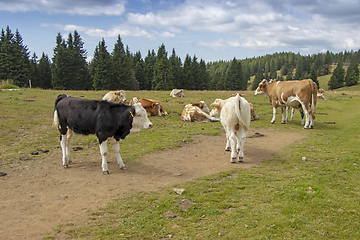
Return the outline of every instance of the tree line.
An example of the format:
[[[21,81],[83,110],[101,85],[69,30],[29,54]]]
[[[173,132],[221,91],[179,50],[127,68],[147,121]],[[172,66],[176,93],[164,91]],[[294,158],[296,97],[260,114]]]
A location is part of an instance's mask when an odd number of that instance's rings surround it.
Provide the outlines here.
[[[235,58],[229,61],[222,61],[210,62],[206,64],[204,60],[187,54],[183,62],[173,48],[170,56],[163,43],[158,50],[148,50],[147,55],[143,58],[140,52],[132,53],[124,45],[119,34],[112,51],[109,53],[104,38],[99,42],[94,51],[93,58],[88,64],[87,55],[82,39],[77,31],[69,34],[66,41],[59,32],[55,39],[55,45],[52,60],[44,52],[39,60],[35,52],[31,55],[18,30],[13,34],[8,26],[2,30],[0,38],[0,80],[11,80],[20,87],[26,86],[31,79],[32,87],[48,89],[85,90],[114,90],[118,89],[131,90],[170,90],[174,88],[180,88],[190,90],[247,90],[251,78],[253,78],[251,88],[254,90],[262,79],[274,79],[282,81],[312,78],[318,85],[317,77],[331,73],[331,66],[337,65],[327,87],[333,89],[357,84],[359,79],[360,50],[356,52],[348,51],[337,53],[328,52],[305,56],[289,52],[276,53],[269,55],[239,60]],[[324,88],[327,86],[318,86]]]

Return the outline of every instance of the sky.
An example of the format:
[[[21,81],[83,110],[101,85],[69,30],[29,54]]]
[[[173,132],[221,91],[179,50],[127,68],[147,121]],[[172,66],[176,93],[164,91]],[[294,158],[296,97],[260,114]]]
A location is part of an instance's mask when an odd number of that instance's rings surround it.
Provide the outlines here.
[[[0,28],[6,29],[8,25],[13,33],[18,30],[29,50],[31,55],[35,52],[39,59],[43,52],[51,58],[56,44],[55,40],[59,32],[65,39],[76,30],[82,38],[87,54],[88,60],[91,60],[94,50],[103,38],[110,54],[119,34],[123,43],[133,53],[140,51],[142,58],[146,57],[148,50],[158,50],[163,43],[170,57],[172,50],[184,61],[187,54],[194,56],[207,62],[214,61],[251,58],[279,52],[292,52],[306,55],[329,51],[336,53],[346,50],[358,51],[360,47],[360,0],[224,0],[104,0],[0,0]]]

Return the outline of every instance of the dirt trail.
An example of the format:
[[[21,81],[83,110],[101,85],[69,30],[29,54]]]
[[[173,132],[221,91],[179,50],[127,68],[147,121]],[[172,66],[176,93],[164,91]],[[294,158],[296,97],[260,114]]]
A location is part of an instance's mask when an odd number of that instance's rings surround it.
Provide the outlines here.
[[[57,225],[71,223],[75,226],[80,226],[88,221],[88,211],[96,211],[99,207],[103,207],[113,199],[124,196],[132,191],[146,191],[157,190],[161,187],[192,180],[204,176],[236,168],[248,168],[274,156],[277,151],[292,143],[304,139],[304,135],[267,130],[263,129],[255,130],[265,136],[253,138],[255,131],[250,129],[244,151],[246,163],[230,164],[230,153],[224,151],[226,141],[224,133],[219,136],[193,136],[193,142],[184,144],[180,147],[143,155],[139,162],[125,162],[127,170],[119,170],[113,151],[109,150],[109,165],[110,175],[103,175],[100,168],[101,158],[99,154],[81,159],[76,159],[69,169],[62,168],[60,149],[48,153],[48,157],[43,160],[22,162],[20,170],[14,172],[14,166],[0,170],[7,173],[7,176],[0,178],[1,185],[0,206],[1,215],[0,224],[0,233],[1,239],[40,239],[49,234],[54,235],[56,239],[67,239],[67,235],[63,231],[59,234],[55,233],[54,229]]]

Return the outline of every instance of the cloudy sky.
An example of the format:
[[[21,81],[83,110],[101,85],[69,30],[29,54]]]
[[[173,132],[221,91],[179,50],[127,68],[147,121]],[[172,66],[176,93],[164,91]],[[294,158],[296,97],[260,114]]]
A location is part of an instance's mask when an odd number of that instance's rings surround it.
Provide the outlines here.
[[[360,49],[360,0],[211,0],[74,0],[0,0],[0,28],[5,29],[8,25],[13,33],[18,29],[30,51],[40,57],[43,51],[52,58],[56,35],[60,32],[65,39],[76,29],[83,40],[89,58],[93,55],[96,46],[103,37],[110,53],[119,34],[123,43],[133,53],[140,51],[143,58],[147,55],[147,51],[154,49],[156,53],[159,47],[163,43],[170,56],[173,48],[178,56],[184,61],[186,54],[208,61],[229,60],[234,58],[241,59],[255,57],[282,51],[299,52],[304,55],[317,53],[328,50],[334,52]]]

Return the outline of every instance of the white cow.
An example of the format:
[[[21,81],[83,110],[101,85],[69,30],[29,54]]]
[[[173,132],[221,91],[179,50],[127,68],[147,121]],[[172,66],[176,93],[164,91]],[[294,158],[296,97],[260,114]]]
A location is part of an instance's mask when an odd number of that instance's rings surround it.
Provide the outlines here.
[[[182,89],[173,89],[170,94],[170,96],[175,97],[184,97],[184,90]]]
[[[116,103],[126,103],[126,94],[124,90],[119,90],[117,91],[111,91],[105,94],[102,100],[110,101]]]
[[[251,119],[250,108],[249,104],[246,99],[242,98],[238,93],[235,97],[231,97],[225,101],[221,109],[220,116],[220,120],[225,130],[227,141],[225,150],[231,150],[231,155],[230,162],[234,163],[238,161],[243,162],[244,155],[243,150],[250,124]]]

